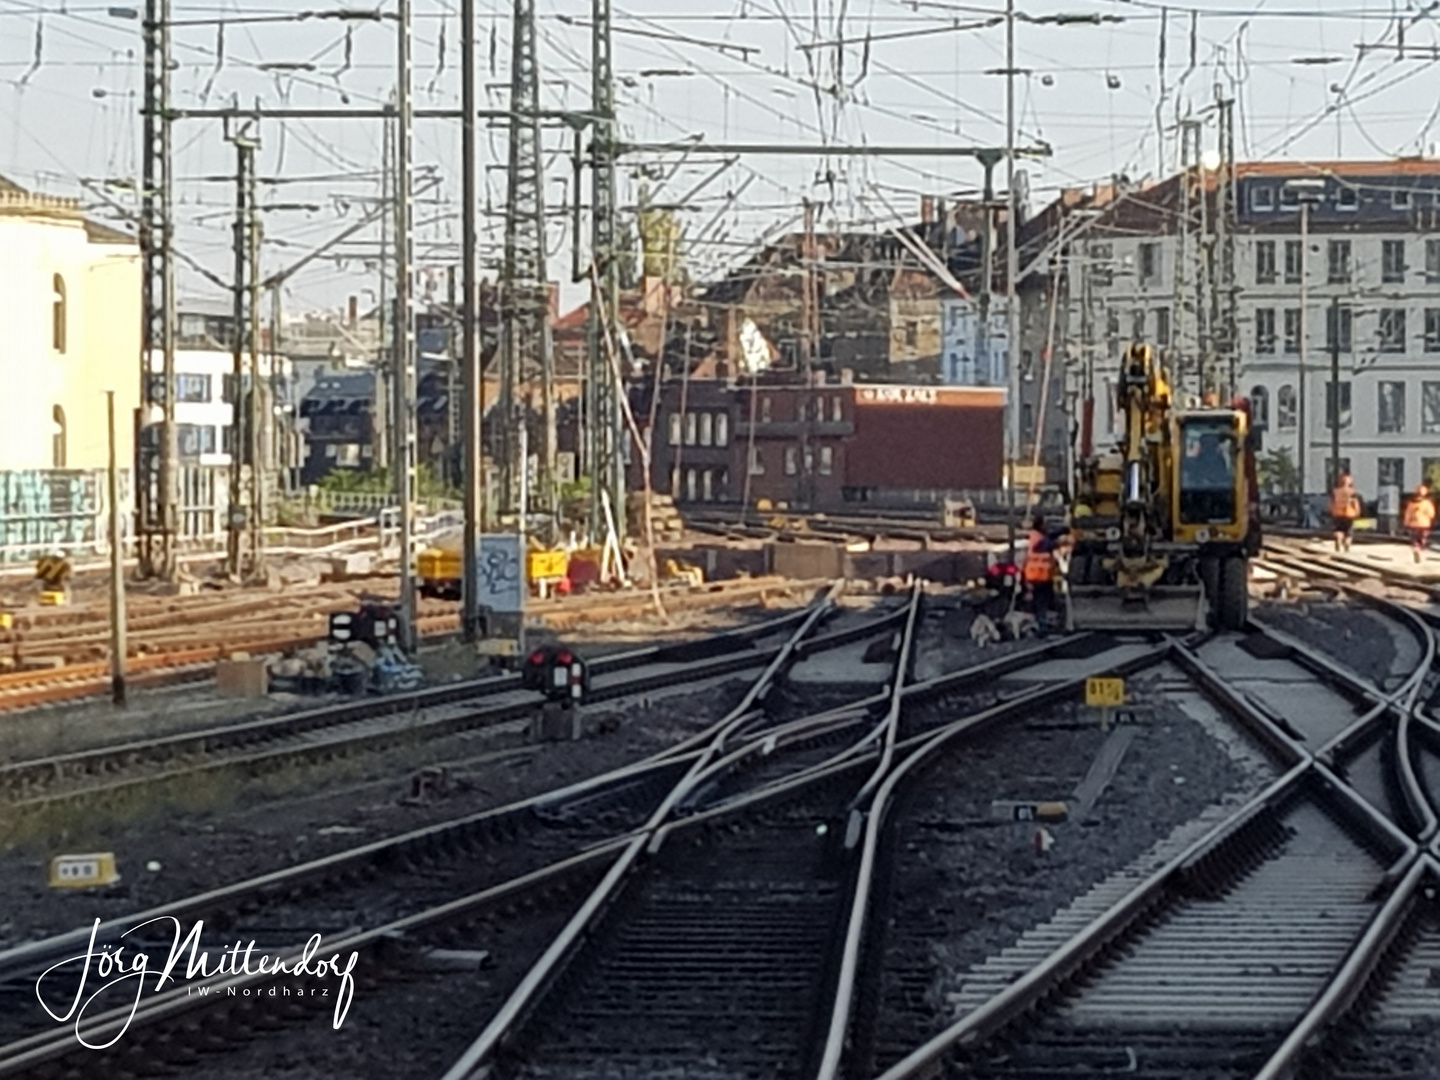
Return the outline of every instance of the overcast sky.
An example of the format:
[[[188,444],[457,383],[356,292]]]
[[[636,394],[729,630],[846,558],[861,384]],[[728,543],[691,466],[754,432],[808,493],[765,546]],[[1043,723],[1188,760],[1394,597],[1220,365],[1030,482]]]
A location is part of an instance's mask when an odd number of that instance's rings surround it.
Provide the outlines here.
[[[1429,153],[1440,138],[1439,4],[1421,8],[1378,0],[1261,0],[1252,11],[1217,0],[1197,8],[1114,0],[1017,0],[1016,93],[1021,145],[1048,144],[1054,156],[1026,165],[1033,202],[1122,173],[1135,178],[1174,167],[1178,119],[1188,114],[1204,120],[1206,147],[1213,147],[1215,88],[1238,99],[1237,149],[1241,158],[1317,160]],[[712,140],[831,144],[1004,145],[1004,7],[937,0],[616,0],[618,100],[623,135],[637,141],[667,141],[698,134]],[[133,195],[105,181],[134,181],[139,169],[141,25],[88,0],[0,0],[0,174],[49,191],[84,194],[98,216],[113,220],[134,207]],[[696,272],[712,274],[742,258],[760,235],[794,226],[804,197],[823,202],[822,224],[875,222],[915,213],[920,195],[974,192],[980,167],[962,158],[750,157],[725,169],[714,155],[689,157],[626,162],[621,199],[634,202],[639,168],[648,162],[660,201],[690,196],[682,212]],[[323,0],[174,0],[173,18],[199,24],[176,29],[175,104],[378,105],[395,86],[393,23],[272,18],[327,10]],[[362,216],[378,196],[383,128],[377,120],[270,122],[261,131],[264,187],[267,273],[282,268]],[[221,275],[228,275],[233,152],[218,122],[189,120],[176,124],[179,246]],[[417,211],[419,261],[437,270],[457,258],[458,123],[418,121],[415,139],[417,176],[439,178]],[[588,0],[538,0],[542,94],[549,105],[581,109],[589,104]],[[417,106],[458,105],[458,0],[414,0]],[[285,301],[291,310],[340,304],[347,293],[376,292],[379,231],[371,228],[292,280]],[[510,4],[480,0],[482,101],[499,109],[508,103]],[[548,133],[552,277],[570,278],[569,239],[560,213],[572,199],[568,132]],[[487,241],[481,264],[494,276],[504,200],[505,132],[494,128],[482,140]],[[216,286],[185,270],[186,294],[220,296]],[[1045,25],[1032,20],[1055,15],[1090,17],[1098,22]]]

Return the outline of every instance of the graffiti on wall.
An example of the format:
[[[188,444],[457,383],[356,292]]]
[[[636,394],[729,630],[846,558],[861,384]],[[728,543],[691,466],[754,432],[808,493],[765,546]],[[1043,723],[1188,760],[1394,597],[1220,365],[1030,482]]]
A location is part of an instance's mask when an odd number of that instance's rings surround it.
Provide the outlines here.
[[[0,470],[0,561],[28,560],[47,554],[61,554],[92,548],[103,539],[104,486],[102,472],[81,470]]]

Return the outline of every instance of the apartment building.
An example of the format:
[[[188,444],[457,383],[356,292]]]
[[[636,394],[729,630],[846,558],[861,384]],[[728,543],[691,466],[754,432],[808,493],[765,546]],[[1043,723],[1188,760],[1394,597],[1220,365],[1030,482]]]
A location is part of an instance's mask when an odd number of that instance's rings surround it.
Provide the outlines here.
[[[1331,468],[1332,421],[1340,425],[1340,466],[1353,474],[1362,493],[1373,499],[1384,485],[1411,486],[1424,476],[1440,480],[1440,160],[1240,163],[1237,167],[1234,231],[1237,382],[1265,436],[1265,451],[1287,450],[1302,471],[1307,492],[1325,491]],[[1208,308],[1202,238],[1178,230],[1183,190],[1179,176],[1113,195],[1100,215],[1068,247],[1064,329],[1072,345],[1071,384],[1077,384],[1088,360],[1094,371],[1097,433],[1113,431],[1118,420],[1112,395],[1119,354],[1134,339],[1155,343],[1182,375],[1181,390],[1198,393],[1197,353]],[[1215,173],[1207,173],[1191,192],[1206,208],[1209,232],[1215,231]]]

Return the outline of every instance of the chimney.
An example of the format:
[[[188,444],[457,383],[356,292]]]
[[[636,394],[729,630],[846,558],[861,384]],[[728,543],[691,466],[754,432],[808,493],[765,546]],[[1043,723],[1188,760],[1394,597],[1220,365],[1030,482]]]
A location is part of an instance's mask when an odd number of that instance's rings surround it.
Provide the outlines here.
[[[352,295],[348,297],[347,320],[348,330],[355,331],[358,325],[358,296]]]
[[[934,217],[934,201],[932,197],[924,194],[921,198],[921,208],[920,212],[922,224],[932,224]]]
[[[854,371],[850,368],[841,368],[839,375],[840,385],[845,386],[853,385],[854,379]]]

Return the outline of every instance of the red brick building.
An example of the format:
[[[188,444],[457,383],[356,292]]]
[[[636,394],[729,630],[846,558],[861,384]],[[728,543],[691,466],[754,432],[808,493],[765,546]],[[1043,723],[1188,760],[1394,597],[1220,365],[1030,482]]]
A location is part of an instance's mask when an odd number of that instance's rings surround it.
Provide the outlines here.
[[[1000,486],[1003,452],[1002,389],[862,384],[841,380],[807,385],[778,374],[756,380],[672,379],[662,388],[651,480],[655,491],[673,494],[678,503],[755,503],[763,498],[773,504],[832,512],[860,502],[881,502]]]

